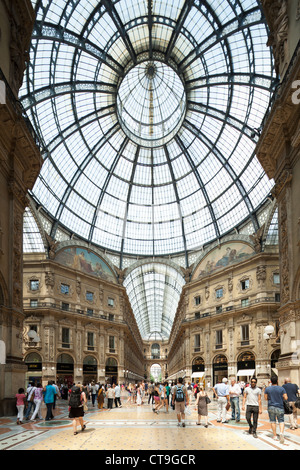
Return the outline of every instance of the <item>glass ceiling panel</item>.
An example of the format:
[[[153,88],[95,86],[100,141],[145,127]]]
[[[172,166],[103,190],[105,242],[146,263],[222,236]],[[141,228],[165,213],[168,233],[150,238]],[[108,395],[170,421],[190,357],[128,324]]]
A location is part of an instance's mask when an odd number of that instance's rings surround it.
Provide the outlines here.
[[[43,144],[44,166],[31,194],[53,219],[53,227],[65,227],[90,242],[112,251],[122,250],[122,255],[161,256],[191,251],[229,232],[239,223],[253,216],[269,194],[271,186],[254,154],[257,134],[277,82],[270,49],[266,46],[268,33],[259,0],[223,0],[184,1],[148,0],[93,1],[50,0],[33,2],[37,14],[30,50],[30,62],[19,96]]]
[[[25,253],[38,252],[42,253],[46,251],[44,245],[38,226],[31,211],[28,207],[25,210],[23,220],[23,252]]]
[[[171,330],[182,288],[185,282],[182,276],[173,267],[158,263],[147,263],[131,271],[124,281],[124,285],[127,291],[130,302],[135,312],[135,315],[140,332],[143,339],[147,340],[155,333],[159,335],[160,339],[167,340]]]

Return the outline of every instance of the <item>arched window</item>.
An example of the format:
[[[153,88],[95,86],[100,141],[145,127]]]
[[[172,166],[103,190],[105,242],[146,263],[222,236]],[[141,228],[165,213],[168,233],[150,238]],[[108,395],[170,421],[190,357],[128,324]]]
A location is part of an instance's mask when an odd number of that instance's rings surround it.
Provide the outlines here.
[[[151,351],[151,355],[152,359],[160,359],[160,345],[156,343],[154,343],[153,345],[152,343]]]

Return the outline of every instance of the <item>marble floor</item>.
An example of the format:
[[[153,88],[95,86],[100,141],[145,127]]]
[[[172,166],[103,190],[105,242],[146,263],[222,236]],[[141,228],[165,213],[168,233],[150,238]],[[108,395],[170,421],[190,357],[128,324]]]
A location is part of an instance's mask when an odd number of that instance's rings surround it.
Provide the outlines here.
[[[64,400],[59,400],[54,411],[54,419],[50,421],[39,420],[32,423],[28,421],[21,425],[16,425],[16,417],[0,417],[0,450],[91,450],[114,451],[116,456],[118,451],[135,451],[146,450],[154,453],[160,451],[179,451],[189,453],[204,450],[300,450],[300,427],[296,430],[290,430],[289,417],[286,417],[285,432],[285,439],[283,444],[273,440],[265,404],[262,414],[259,419],[258,439],[248,434],[248,426],[243,411],[239,424],[232,420],[225,424],[217,423],[217,404],[214,399],[209,405],[209,425],[206,429],[203,424],[197,425],[197,413],[192,403],[189,407],[191,413],[185,419],[186,427],[178,427],[176,413],[170,407],[168,414],[164,408],[157,414],[153,413],[152,406],[148,404],[148,398],[141,407],[127,402],[125,395],[122,399],[122,408],[117,408],[100,410],[89,401],[89,409],[84,418],[86,427],[83,433],[78,426],[78,434],[74,436],[72,422],[68,417],[68,406]],[[47,413],[43,405],[43,417]]]

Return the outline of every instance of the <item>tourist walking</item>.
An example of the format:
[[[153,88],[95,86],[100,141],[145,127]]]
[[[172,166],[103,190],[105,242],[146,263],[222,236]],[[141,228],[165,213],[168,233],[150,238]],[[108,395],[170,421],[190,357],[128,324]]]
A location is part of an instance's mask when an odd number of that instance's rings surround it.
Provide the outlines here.
[[[132,400],[132,384],[129,384],[126,388],[128,394],[128,398],[126,404],[129,403],[131,404]]]
[[[38,419],[42,420],[42,415],[41,410],[43,399],[43,388],[41,384],[42,383],[38,383],[36,388],[34,392],[34,397],[35,409],[33,414],[31,418],[31,422],[35,420],[37,415],[38,415]]]
[[[141,383],[139,383],[136,389],[137,398],[136,402],[138,407],[139,406],[143,404],[142,403],[143,392]]]
[[[150,400],[152,405],[154,404],[154,384],[152,380],[151,383],[149,387],[149,393],[148,400],[148,404],[150,404]]]
[[[27,408],[25,414],[25,419],[29,421],[29,417],[32,410],[33,411],[35,406],[34,401],[34,392],[36,387],[35,387],[33,382],[30,382],[28,385],[26,392],[27,406]]]
[[[102,385],[100,385],[97,396],[98,408],[102,410],[103,408],[104,403],[105,393],[104,389]]]
[[[285,378],[283,386],[282,386],[285,390],[288,398],[287,398],[289,403],[293,410],[293,413],[289,415],[290,421],[290,429],[293,430],[298,429],[297,418],[297,408],[295,407],[295,403],[297,399],[297,395],[300,395],[300,391],[298,385],[291,383],[291,379],[289,378]]]
[[[17,424],[23,424],[24,411],[26,400],[26,396],[23,388],[19,388],[18,392],[15,397],[16,397],[16,406],[18,411],[17,418]]]
[[[115,399],[115,406],[118,407],[122,407],[121,400],[121,390],[119,385],[117,384],[115,385],[114,383]]]
[[[154,389],[154,394],[153,392],[154,398],[155,406],[153,410],[157,415],[159,410],[163,405],[161,403],[161,394],[159,386],[160,385],[156,383]]]
[[[262,393],[261,389],[257,385],[257,378],[253,377],[250,382],[250,386],[245,389],[243,397],[242,410],[245,411],[245,403],[246,405],[246,419],[248,423],[249,427],[249,434],[253,434],[253,437],[257,438],[257,430],[258,418],[259,414],[262,414],[262,404],[261,397]]]
[[[111,410],[113,407],[113,402],[115,397],[115,393],[113,388],[108,383],[107,388],[107,390],[106,395],[108,399],[108,410]]]
[[[229,392],[229,387],[227,384],[228,381],[227,378],[223,378],[222,383],[217,383],[213,388],[214,395],[215,395],[218,401],[217,406],[218,404],[218,409],[217,422],[228,423],[228,421],[226,418],[227,411],[230,407]]]
[[[197,425],[201,425],[201,417],[203,416],[204,417],[205,425],[204,425],[207,429],[208,425],[208,405],[207,400],[208,396],[206,392],[204,390],[203,386],[200,386],[200,390],[197,395],[196,400],[195,406],[195,410],[198,410],[198,418]]]
[[[84,406],[87,402],[87,398],[85,393],[81,384],[77,384],[72,386],[70,393],[69,404],[69,418],[73,419],[72,423],[73,425],[73,431],[74,435],[78,434],[77,430],[77,426],[80,425],[83,432],[86,427],[83,420],[84,414]]]
[[[44,391],[44,401],[46,405],[47,409],[47,412],[45,420],[47,421],[53,419],[54,417],[52,412],[54,403],[54,398],[56,394],[56,390],[54,386],[52,385],[52,381],[48,381],[48,385],[46,387]]]
[[[175,392],[172,398],[173,404],[175,404],[175,410],[177,414],[178,426],[186,427],[185,426],[185,406],[189,404],[187,390],[183,383],[183,379],[181,376],[178,380],[176,387],[174,391]]]
[[[284,388],[278,385],[278,381],[277,377],[273,376],[271,378],[271,385],[266,388],[264,394],[265,399],[268,401],[268,413],[274,440],[278,440],[277,436],[276,427],[276,421],[278,421],[280,430],[280,443],[283,444],[284,442],[284,406],[283,401],[288,399],[286,392]]]
[[[231,409],[231,420],[236,420],[237,423],[240,422],[240,406],[239,402],[241,393],[241,389],[239,385],[236,381],[235,379],[231,379],[231,384],[229,387],[229,394]]]
[[[92,405],[94,408],[95,404],[95,403],[97,391],[96,385],[93,381],[91,384],[91,389]]]
[[[163,385],[163,386],[161,394],[161,405],[166,407],[166,413],[168,413],[169,405],[169,400],[167,388],[168,384],[166,381]]]

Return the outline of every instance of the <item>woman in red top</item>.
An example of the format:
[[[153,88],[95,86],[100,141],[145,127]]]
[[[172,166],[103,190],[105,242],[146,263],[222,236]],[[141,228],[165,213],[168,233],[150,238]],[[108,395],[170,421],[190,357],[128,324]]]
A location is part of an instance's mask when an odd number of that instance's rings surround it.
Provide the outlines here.
[[[26,396],[23,388],[21,388],[18,390],[18,394],[16,394],[16,406],[18,410],[17,420],[17,424],[23,424],[24,411],[26,399]]]

